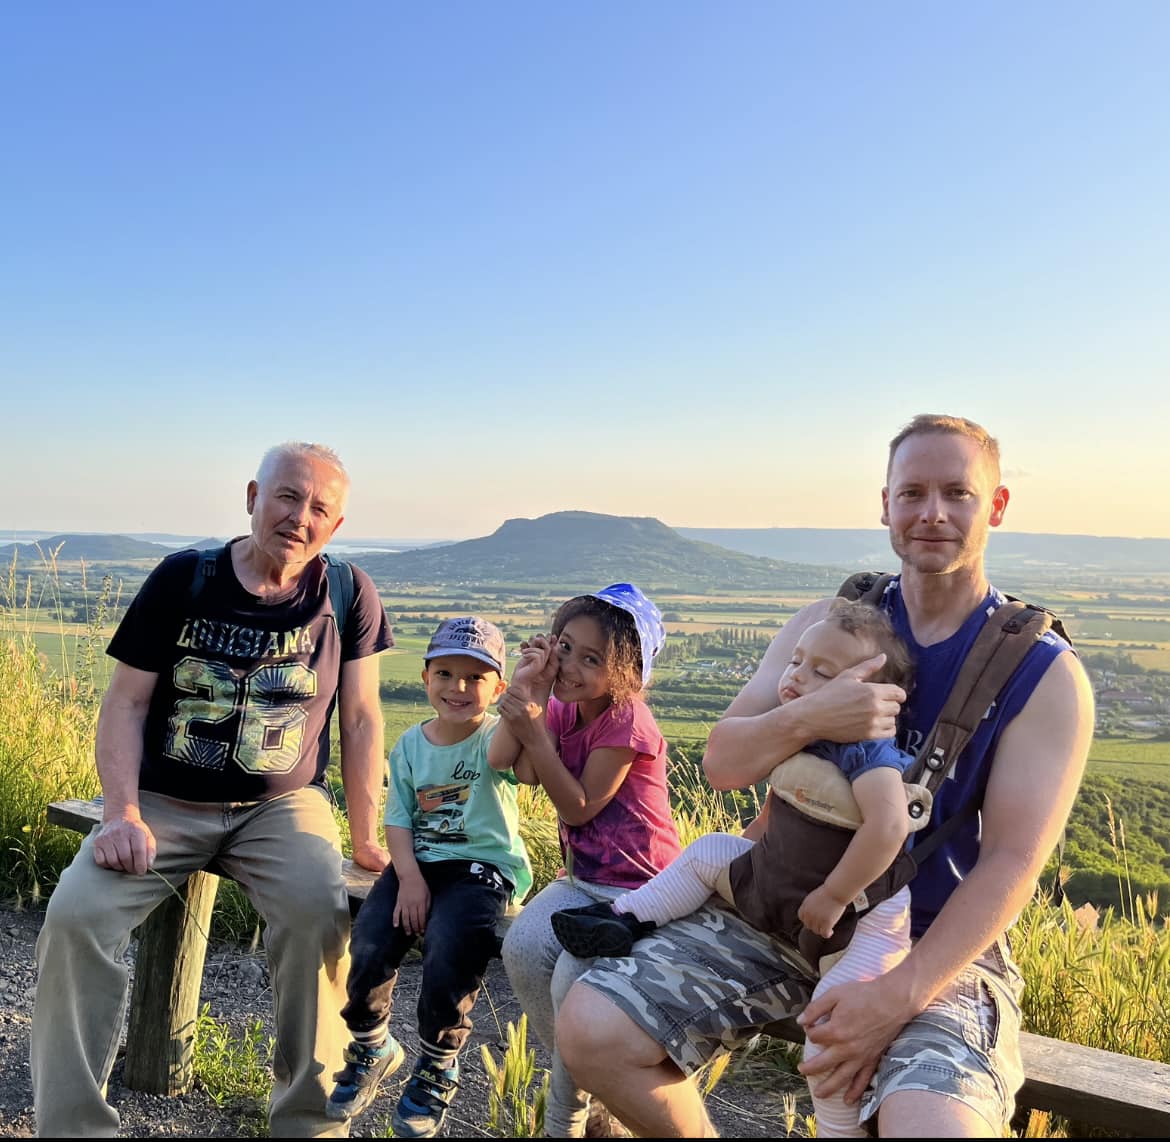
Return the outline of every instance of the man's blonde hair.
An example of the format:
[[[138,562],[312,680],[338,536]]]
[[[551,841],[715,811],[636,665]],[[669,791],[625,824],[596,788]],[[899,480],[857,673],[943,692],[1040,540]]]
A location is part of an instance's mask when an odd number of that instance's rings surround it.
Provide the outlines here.
[[[966,418],[936,414],[920,414],[912,419],[890,442],[887,467],[887,480],[897,451],[901,444],[910,437],[916,435],[944,434],[962,436],[975,442],[989,465],[997,485],[1000,480],[1000,453],[998,441],[979,424]]]

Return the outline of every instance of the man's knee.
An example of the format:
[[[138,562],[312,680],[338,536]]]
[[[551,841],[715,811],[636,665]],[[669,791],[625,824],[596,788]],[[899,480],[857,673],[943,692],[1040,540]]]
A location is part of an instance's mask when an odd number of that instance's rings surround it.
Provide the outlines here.
[[[124,923],[119,921],[107,895],[95,881],[88,868],[69,866],[63,873],[48,902],[42,927],[46,935],[67,938],[71,935],[79,935],[89,941],[99,938],[104,942],[119,935]],[[78,859],[88,858],[84,852]],[[129,937],[129,926],[124,933]]]
[[[590,1090],[589,1077],[633,1067],[655,1066],[666,1058],[665,1049],[653,1039],[613,1002],[586,984],[577,983],[569,990],[557,1014],[556,1035],[558,1050],[564,1063],[582,1086]]]

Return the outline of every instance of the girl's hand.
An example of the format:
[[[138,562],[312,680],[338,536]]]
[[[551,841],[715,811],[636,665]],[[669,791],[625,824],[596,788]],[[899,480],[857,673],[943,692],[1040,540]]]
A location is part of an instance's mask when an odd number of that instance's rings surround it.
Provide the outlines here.
[[[510,687],[499,700],[497,707],[500,715],[522,747],[530,746],[538,740],[541,732],[541,720],[544,713],[544,706]]]
[[[821,885],[808,894],[802,902],[798,911],[798,916],[802,924],[822,937],[827,939],[832,935],[834,927],[843,914],[849,902],[842,903],[833,897],[825,886]]]
[[[521,658],[513,674],[512,685],[518,685],[527,689],[535,696],[545,696],[550,692],[559,668],[559,659],[552,644],[543,634],[536,634],[531,641],[523,641],[520,646]]]

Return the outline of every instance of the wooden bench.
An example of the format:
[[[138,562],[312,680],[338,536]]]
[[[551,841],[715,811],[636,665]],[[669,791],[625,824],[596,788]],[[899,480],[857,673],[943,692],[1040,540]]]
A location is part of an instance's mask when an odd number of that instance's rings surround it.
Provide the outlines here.
[[[177,1094],[190,1088],[193,1038],[208,930],[219,877],[206,872],[191,877],[181,900],[173,896],[163,902],[138,929],[139,942],[127,1040],[124,1083],[131,1088],[161,1094]],[[1170,1137],[1170,1065],[1023,1032],[1021,1042],[1026,1079],[1017,1101],[1019,1107],[1046,1110],[1075,1122],[1098,1126],[1139,1137]],[[72,800],[48,805],[48,822],[86,834],[101,817],[100,802]],[[344,867],[352,910],[356,912],[377,876],[345,860]],[[798,1043],[804,1037],[795,1023],[770,1027],[770,1033]],[[519,909],[512,909],[504,920],[507,925]]]
[[[220,877],[211,871],[192,874],[184,888],[166,898],[136,930],[138,942],[127,1032],[123,1081],[128,1088],[156,1094],[178,1095],[189,1090],[192,1082],[192,1056],[201,984],[213,908]],[[49,823],[86,835],[101,821],[101,800],[73,800],[50,803],[45,814]],[[352,912],[356,913],[378,876],[347,859],[342,862]],[[500,936],[520,909],[513,905],[506,914],[500,928]]]

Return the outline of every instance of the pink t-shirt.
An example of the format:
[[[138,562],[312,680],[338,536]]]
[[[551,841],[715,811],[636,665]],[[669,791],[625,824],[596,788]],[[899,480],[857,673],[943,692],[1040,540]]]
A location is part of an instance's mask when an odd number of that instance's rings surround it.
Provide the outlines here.
[[[557,740],[559,755],[567,770],[579,780],[591,751],[601,748],[634,748],[638,755],[617,793],[601,812],[584,825],[572,826],[560,821],[562,856],[575,879],[621,888],[636,888],[671,862],[682,849],[670,809],[666,775],[666,744],[646,703],[636,698],[618,707],[612,706],[585,726],[577,727],[577,704],[565,704],[550,695],[546,722]]]

